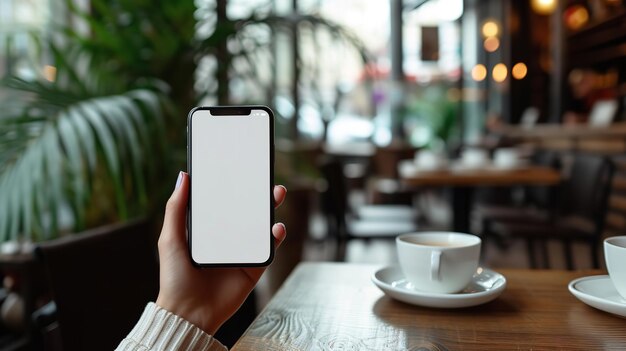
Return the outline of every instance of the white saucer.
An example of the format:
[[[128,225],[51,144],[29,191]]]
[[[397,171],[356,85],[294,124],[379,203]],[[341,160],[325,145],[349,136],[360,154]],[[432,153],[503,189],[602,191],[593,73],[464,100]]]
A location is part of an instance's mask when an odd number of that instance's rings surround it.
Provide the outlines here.
[[[468,286],[462,292],[449,294],[423,292],[414,289],[411,283],[408,282],[401,271],[400,267],[389,267],[378,270],[372,277],[373,283],[379,287],[384,293],[393,298],[410,304],[429,307],[444,308],[459,308],[479,305],[493,300],[499,296],[504,290],[506,286],[506,280],[504,276],[494,271],[479,267]]]
[[[401,176],[406,177],[410,177],[420,173],[436,172],[446,170],[447,166],[446,162],[439,162],[438,164],[434,164],[426,166],[417,164],[412,160],[401,160],[398,166],[398,170]]]
[[[520,170],[529,168],[529,162],[525,160],[520,160],[515,163],[516,164],[512,164],[506,165],[498,164],[494,162],[491,167],[491,170],[498,171],[509,171]]]
[[[454,162],[449,169],[453,172],[464,172],[481,171],[487,169],[491,169],[493,166],[492,161],[486,160],[482,162],[473,163],[469,164],[461,161]]]
[[[608,275],[597,275],[576,279],[569,283],[568,287],[570,292],[581,301],[588,305],[601,310],[624,317],[626,317],[626,301],[619,294],[610,279]]]

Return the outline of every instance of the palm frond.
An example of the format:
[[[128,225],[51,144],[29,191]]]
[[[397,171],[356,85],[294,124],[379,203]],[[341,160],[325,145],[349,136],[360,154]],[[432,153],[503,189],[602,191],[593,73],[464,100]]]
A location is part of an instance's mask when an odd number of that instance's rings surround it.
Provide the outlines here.
[[[38,83],[29,84],[24,81],[14,81],[20,84],[8,84],[14,89],[19,89],[26,93],[35,94],[30,99],[29,108],[16,115],[0,115],[0,129],[9,130],[16,136],[0,146],[0,195],[0,241],[22,237],[30,237],[35,240],[57,234],[59,230],[73,228],[64,228],[64,223],[58,223],[61,208],[72,208],[74,220],[80,222],[91,195],[91,179],[100,165],[104,166],[115,189],[117,209],[121,218],[128,217],[126,206],[127,199],[137,197],[146,201],[145,177],[143,170],[147,157],[145,150],[151,148],[152,136],[141,131],[146,125],[153,125],[161,121],[159,104],[162,99],[157,92],[145,89],[131,91],[117,95],[89,97],[81,100],[68,98],[66,106],[59,107],[51,103],[57,95],[55,89]],[[34,228],[40,228],[41,232],[34,232]],[[147,105],[150,112],[144,114]],[[40,108],[33,108],[39,102]],[[124,185],[130,182],[130,187]]]

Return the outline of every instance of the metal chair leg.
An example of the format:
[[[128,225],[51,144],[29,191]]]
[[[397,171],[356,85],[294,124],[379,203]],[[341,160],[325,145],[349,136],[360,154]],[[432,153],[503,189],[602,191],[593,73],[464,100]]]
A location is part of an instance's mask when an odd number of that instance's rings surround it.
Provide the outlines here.
[[[347,246],[347,240],[343,239],[338,239],[337,241],[336,239],[335,256],[335,261],[340,262],[344,262],[346,258]]]
[[[550,264],[547,245],[547,240],[541,240],[540,245],[541,243],[541,251],[543,262],[543,267],[547,269],[550,269]]]
[[[530,268],[534,269],[538,268],[535,257],[534,243],[532,239],[528,238],[526,240],[527,248],[527,252]]]
[[[570,240],[563,240],[564,257],[565,257],[566,262],[566,266],[568,270],[574,270],[574,269],[571,244]]]
[[[592,264],[594,269],[599,269],[600,267],[598,240],[591,240],[589,247],[590,245]]]

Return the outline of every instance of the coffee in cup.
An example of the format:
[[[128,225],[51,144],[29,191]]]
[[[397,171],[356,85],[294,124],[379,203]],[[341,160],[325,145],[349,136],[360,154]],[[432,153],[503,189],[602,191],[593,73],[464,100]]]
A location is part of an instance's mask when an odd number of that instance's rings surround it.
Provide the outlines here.
[[[604,244],[604,249],[606,264],[610,278],[616,289],[622,298],[626,299],[626,236],[617,236],[605,239]]]
[[[475,235],[451,232],[418,232],[401,235],[396,238],[396,243],[401,270],[406,278],[416,290],[435,293],[456,293],[464,289],[470,282],[477,269],[480,253],[481,239]]]

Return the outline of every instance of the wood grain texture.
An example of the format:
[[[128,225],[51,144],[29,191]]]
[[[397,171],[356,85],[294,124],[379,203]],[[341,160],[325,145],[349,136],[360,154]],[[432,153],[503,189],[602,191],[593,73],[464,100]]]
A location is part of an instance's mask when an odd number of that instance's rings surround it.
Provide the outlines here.
[[[617,211],[622,213],[626,213],[626,197],[614,194],[612,194],[609,199],[609,208],[612,210]]]
[[[598,139],[595,138],[591,139],[581,139],[578,143],[578,150],[584,151],[592,153],[613,154],[617,154],[622,153],[626,151],[626,141],[622,138],[608,138]]]
[[[516,126],[509,126],[501,129],[501,133],[510,137],[526,139],[531,139],[538,138],[542,139],[547,138],[590,138],[599,137],[603,138],[608,137],[626,137],[626,122],[616,122],[608,126],[601,127],[585,125],[569,125],[565,126],[560,124],[544,124],[535,126],[531,130]]]
[[[623,350],[626,346],[626,320],[594,309],[580,302],[568,292],[567,284],[577,277],[603,273],[600,271],[572,272],[565,271],[501,270],[508,280],[507,290],[496,300],[484,305],[465,309],[446,310],[417,307],[399,302],[385,296],[369,279],[379,266],[335,263],[304,263],[299,265],[277,294],[234,347],[234,351],[259,350],[375,350],[380,351],[425,350]]]
[[[566,151],[576,149],[577,144],[575,143],[576,139],[572,139],[560,138],[555,137],[554,139],[539,139],[537,144],[539,148],[543,149],[561,151]]]
[[[403,185],[410,187],[435,186],[500,186],[523,185],[556,185],[560,180],[562,176],[558,172],[551,168],[545,167],[531,166],[526,168],[507,170],[484,170],[480,169],[457,171],[443,171],[421,172],[401,178]]]
[[[609,229],[611,229],[621,231],[626,230],[626,217],[621,213],[617,213],[612,211],[607,213],[606,220],[606,224]]]
[[[582,125],[566,126],[554,124],[538,125],[531,129],[526,129],[515,126],[503,128],[500,132],[505,136],[525,142],[535,143],[538,147],[551,150],[562,151],[571,151],[576,150],[593,153],[612,155],[619,154],[623,154],[626,149],[626,122],[617,122],[605,127],[597,127],[586,125]]]
[[[621,174],[616,175],[613,177],[612,184],[613,191],[619,191],[625,193],[626,193],[626,176],[624,176],[624,168],[620,168],[620,164],[616,163],[616,167]]]

